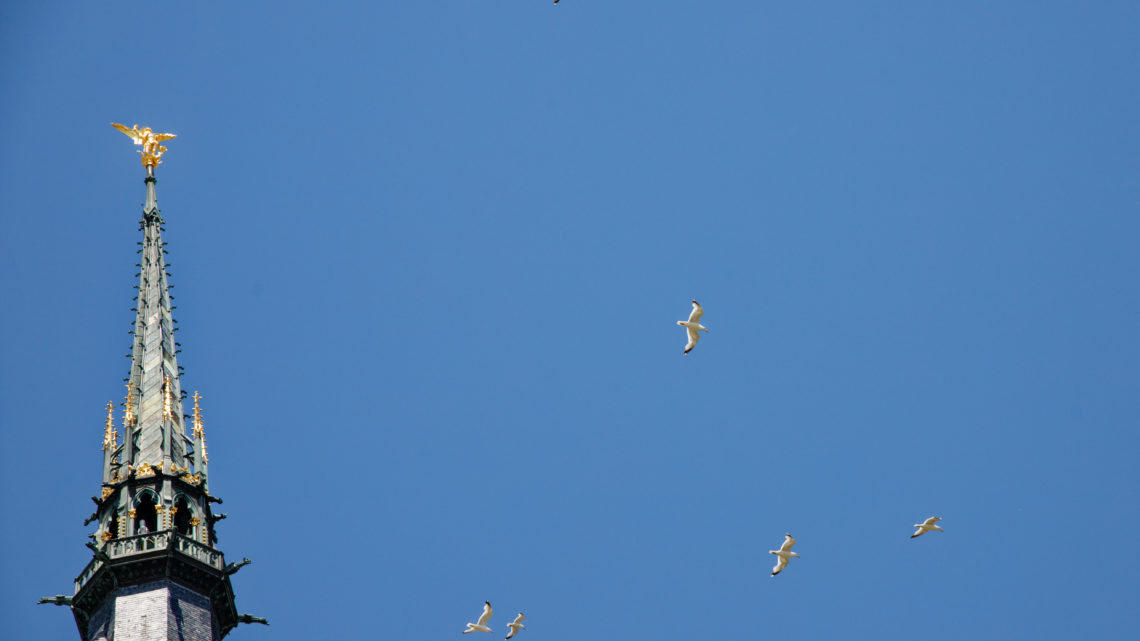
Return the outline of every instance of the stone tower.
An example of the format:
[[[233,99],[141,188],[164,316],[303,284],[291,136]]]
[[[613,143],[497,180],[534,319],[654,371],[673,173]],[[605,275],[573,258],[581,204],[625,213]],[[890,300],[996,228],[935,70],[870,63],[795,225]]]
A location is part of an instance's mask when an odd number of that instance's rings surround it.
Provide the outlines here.
[[[237,612],[230,576],[250,560],[227,565],[217,542],[215,524],[226,516],[212,511],[222,501],[210,492],[207,447],[198,392],[194,393],[192,414],[185,416],[175,331],[163,238],[164,222],[157,206],[154,171],[157,156],[149,166],[144,151],[146,198],[140,228],[142,232],[132,350],[121,419],[122,441],[109,402],[102,444],[103,454],[101,489],[92,499],[98,507],[85,523],[98,523],[89,546],[95,555],[74,581],[74,595],[45,598],[40,601],[70,606],[83,641],[218,641],[240,622],[266,622]]]

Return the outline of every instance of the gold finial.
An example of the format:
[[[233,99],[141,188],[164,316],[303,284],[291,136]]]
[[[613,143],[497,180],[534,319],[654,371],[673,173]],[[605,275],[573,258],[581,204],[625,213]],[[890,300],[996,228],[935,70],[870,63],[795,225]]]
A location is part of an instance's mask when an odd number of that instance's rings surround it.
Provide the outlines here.
[[[129,433],[130,428],[133,427],[136,418],[134,410],[135,408],[133,400],[134,396],[133,389],[133,381],[129,381],[126,386],[127,390],[123,420],[124,431]]]
[[[156,134],[148,127],[140,129],[137,124],[130,128],[118,123],[111,123],[113,127],[130,137],[136,145],[142,146],[140,153],[143,166],[147,168],[148,174],[153,174],[153,168],[160,164],[162,155],[167,151],[166,147],[158,143],[177,137],[173,134],[167,133]]]
[[[163,413],[162,415],[164,420],[170,420],[173,416],[173,403],[171,385],[170,386],[171,380],[169,376],[165,376],[163,382]]]
[[[114,427],[113,420],[113,402],[109,401],[107,405],[107,414],[105,432],[102,449],[106,451],[109,447],[112,451],[117,447],[117,432]]]
[[[194,403],[192,425],[193,436],[198,440],[202,455],[202,459],[204,463],[208,463],[208,457],[204,432],[204,427],[201,416],[200,406],[199,402],[201,398],[197,390],[193,394]]]

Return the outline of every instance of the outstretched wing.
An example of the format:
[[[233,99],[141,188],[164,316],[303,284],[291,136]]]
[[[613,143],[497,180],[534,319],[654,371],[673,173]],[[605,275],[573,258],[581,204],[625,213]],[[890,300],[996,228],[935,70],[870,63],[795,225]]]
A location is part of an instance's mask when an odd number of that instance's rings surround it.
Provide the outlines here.
[[[781,546],[780,551],[783,552],[789,552],[796,541],[790,534],[786,534],[785,540]]]
[[[118,123],[111,123],[112,126],[132,138],[135,144],[141,144],[141,137],[137,129],[132,129]]]
[[[176,134],[166,133],[162,133],[160,134],[154,134],[153,138],[156,142],[160,142],[172,139],[176,137]]]
[[[924,521],[923,526],[929,527],[933,525],[942,519],[939,517],[930,517]]]
[[[691,328],[687,328],[688,342],[686,345],[683,353],[686,354],[690,352],[694,347],[697,343],[699,339],[699,333],[695,330]]]
[[[703,309],[697,301],[692,300],[692,304],[693,308],[688,321],[692,323],[697,323],[703,314]]]
[[[492,608],[490,602],[485,602],[484,608],[482,613],[477,622],[477,625],[482,626],[486,626],[487,622],[490,618],[492,614]]]
[[[774,576],[780,573],[786,566],[788,562],[786,557],[778,556],[777,564],[774,567],[771,574]]]

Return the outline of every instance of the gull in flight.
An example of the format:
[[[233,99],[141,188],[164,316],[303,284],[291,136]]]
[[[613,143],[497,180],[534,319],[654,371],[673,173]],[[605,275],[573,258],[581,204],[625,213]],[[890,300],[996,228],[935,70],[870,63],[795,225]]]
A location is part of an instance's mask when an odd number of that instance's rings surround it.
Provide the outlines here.
[[[492,614],[492,608],[490,603],[486,600],[482,613],[476,623],[466,623],[467,629],[461,633],[465,634],[475,631],[477,631],[489,633],[493,631],[486,625]]]
[[[523,613],[519,612],[517,616],[513,622],[507,624],[510,629],[510,631],[505,638],[510,639],[517,634],[519,630],[526,628],[521,622],[525,619]]]
[[[768,551],[778,557],[777,563],[771,574],[773,577],[782,571],[786,566],[790,558],[800,556],[799,554],[791,551],[792,546],[797,542],[790,534],[786,534],[786,537],[779,550]]]
[[[710,331],[698,322],[703,314],[703,309],[697,301],[692,300],[692,311],[687,321],[677,321],[678,325],[685,327],[687,331],[688,341],[683,353],[686,354],[692,350],[699,340],[699,331],[703,331],[707,332]]]
[[[940,532],[945,531],[939,526],[935,524],[942,519],[939,517],[930,517],[921,524],[914,524],[915,527],[918,528],[914,534],[910,538],[915,538],[929,531],[935,530]]]

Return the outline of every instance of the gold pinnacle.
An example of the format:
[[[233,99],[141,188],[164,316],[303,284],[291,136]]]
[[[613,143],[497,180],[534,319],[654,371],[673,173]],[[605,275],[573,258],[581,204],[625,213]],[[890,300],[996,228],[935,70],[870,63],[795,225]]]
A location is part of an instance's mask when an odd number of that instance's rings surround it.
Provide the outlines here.
[[[129,381],[125,386],[127,388],[127,392],[125,400],[125,408],[123,418],[123,426],[126,433],[133,426],[135,419],[133,397],[133,381]]]
[[[109,401],[107,405],[107,412],[105,432],[102,449],[106,450],[109,448],[113,450],[117,447],[117,433],[114,427],[113,420],[113,402]]]
[[[196,389],[193,396],[194,404],[192,419],[192,432],[194,437],[198,440],[202,455],[202,459],[204,463],[208,463],[208,457],[204,433],[204,429],[199,402],[201,397]]]

